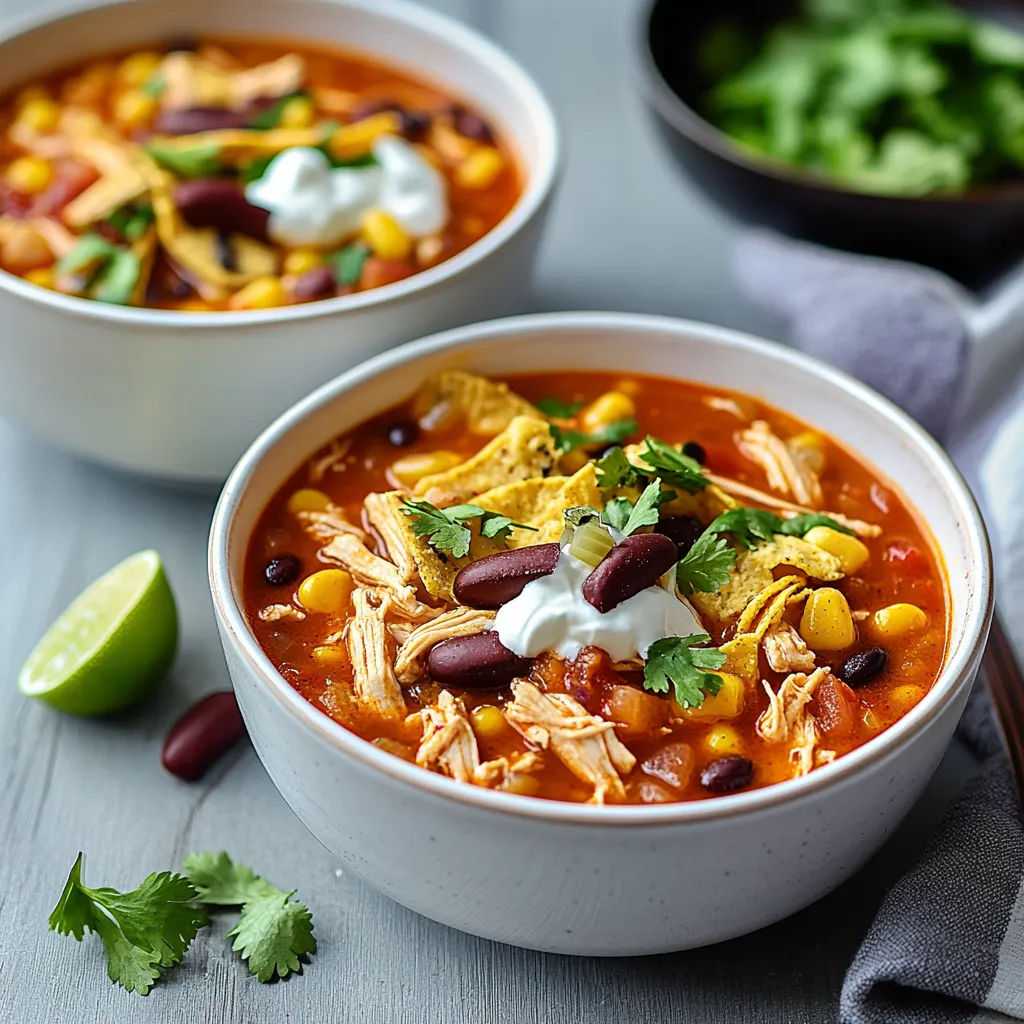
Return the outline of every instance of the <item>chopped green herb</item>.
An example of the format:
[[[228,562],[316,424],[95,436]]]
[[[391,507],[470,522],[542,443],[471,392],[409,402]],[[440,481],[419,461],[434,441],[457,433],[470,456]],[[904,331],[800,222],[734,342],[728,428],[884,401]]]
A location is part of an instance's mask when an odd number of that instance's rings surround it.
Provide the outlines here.
[[[291,100],[300,97],[305,97],[309,94],[302,90],[298,90],[281,97],[270,106],[256,114],[248,122],[247,127],[254,129],[267,130],[278,127],[286,107]]]
[[[353,242],[327,257],[328,261],[334,266],[336,280],[339,284],[349,286],[355,285],[360,279],[364,265],[371,252],[370,248],[361,242]]]
[[[667,484],[678,487],[690,493],[696,493],[708,486],[710,482],[703,474],[701,465],[695,460],[665,442],[647,435],[645,447],[639,454],[639,459],[658,474]]]
[[[506,517],[471,504],[464,504],[441,509],[424,500],[405,499],[400,511],[412,518],[412,530],[417,537],[428,537],[428,543],[438,551],[448,552],[458,559],[469,554],[472,533],[466,522],[472,519],[480,519],[480,535],[506,543],[512,528],[536,531],[535,527],[517,523]]]
[[[623,497],[615,497],[606,502],[602,516],[604,522],[616,529],[622,531],[626,525],[633,510],[633,506],[629,500]]]
[[[643,491],[632,508],[624,525],[621,530],[624,535],[630,535],[642,527],[656,525],[660,519],[658,509],[661,504],[675,496],[674,492],[666,492],[661,488],[661,479],[655,479]]]
[[[153,221],[155,215],[152,205],[148,203],[140,204],[129,203],[120,207],[106,218],[106,223],[110,225],[123,237],[130,241],[135,241],[143,235]]]
[[[579,401],[566,403],[556,398],[548,396],[540,398],[536,403],[537,408],[547,416],[557,419],[568,419],[576,415],[585,403]]]
[[[810,513],[789,518],[783,518],[778,532],[785,535],[803,537],[813,528],[817,526],[824,526],[841,533],[853,535],[854,531],[826,515],[818,513]]]
[[[277,154],[270,154],[255,158],[241,167],[239,173],[239,182],[244,186],[262,178],[270,164],[275,158]]]
[[[655,693],[667,693],[671,688],[674,692],[674,699],[681,707],[696,707],[703,703],[706,694],[716,694],[721,686],[721,678],[704,670],[721,668],[725,664],[726,655],[716,648],[702,648],[694,645],[711,643],[711,636],[702,633],[683,637],[668,637],[655,641],[648,650],[644,671],[644,688]]]
[[[562,453],[581,447],[595,447],[599,445],[617,444],[637,431],[638,423],[632,419],[623,419],[611,423],[590,434],[574,430],[564,431],[555,424],[550,427],[555,446]]]
[[[129,249],[119,248],[98,273],[90,285],[89,294],[95,300],[112,304],[126,305],[131,301],[142,271],[141,259]]]
[[[615,447],[595,462],[598,486],[602,490],[612,490],[620,487],[633,485],[637,482],[638,472],[635,466],[630,463],[621,447]]]
[[[782,524],[781,518],[772,512],[760,509],[745,507],[740,507],[727,510],[710,523],[705,532],[709,534],[731,533],[737,542],[748,549],[753,550],[762,542],[771,541],[774,535],[781,532]]]
[[[220,171],[221,146],[213,143],[196,143],[188,147],[175,145],[169,142],[151,141],[144,146],[144,150],[159,164],[177,175],[188,178],[215,177]]]
[[[81,236],[70,250],[57,262],[56,271],[58,275],[89,275],[97,270],[117,253],[118,247],[111,241],[98,234],[90,233]]]
[[[687,554],[677,563],[676,572],[677,587],[685,596],[695,592],[710,593],[716,592],[729,581],[730,571],[737,561],[736,550],[722,537],[705,531],[697,540]]]
[[[155,72],[140,88],[143,93],[155,98],[160,96],[166,88],[167,83],[163,77],[159,72]]]

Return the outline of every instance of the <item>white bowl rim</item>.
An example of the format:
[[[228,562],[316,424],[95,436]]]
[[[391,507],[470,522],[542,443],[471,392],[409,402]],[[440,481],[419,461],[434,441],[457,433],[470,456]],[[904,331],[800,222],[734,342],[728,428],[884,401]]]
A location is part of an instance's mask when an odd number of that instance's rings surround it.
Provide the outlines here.
[[[405,0],[328,0],[340,8],[356,8],[427,33],[456,46],[475,57],[495,78],[504,79],[530,111],[530,119],[537,134],[538,156],[534,168],[523,168],[526,184],[509,213],[480,239],[447,260],[395,283],[362,292],[296,305],[249,311],[182,311],[120,306],[62,294],[32,284],[15,275],[0,269],[0,288],[23,299],[68,314],[134,327],[179,329],[187,334],[189,328],[245,327],[294,322],[395,303],[440,286],[459,274],[467,273],[526,228],[549,199],[560,172],[562,157],[557,124],[553,110],[535,80],[512,56],[473,29],[448,16]],[[0,22],[0,46],[10,45],[29,32],[53,28],[74,17],[152,2],[148,0],[109,0],[97,5],[85,0],[69,6],[12,16]],[[434,72],[405,64],[397,69],[432,76]]]
[[[892,402],[850,376],[796,350],[734,330],[667,316],[605,312],[558,312],[516,316],[469,325],[429,336],[383,353],[325,383],[278,418],[258,436],[232,471],[214,511],[209,546],[209,576],[215,611],[226,634],[274,698],[328,746],[375,771],[383,771],[399,782],[486,811],[589,827],[660,826],[726,818],[775,808],[847,779],[865,765],[891,755],[934,720],[956,694],[965,677],[978,669],[993,609],[991,550],[980,510],[964,479],[935,439]],[[911,440],[917,456],[930,460],[952,501],[960,508],[980,599],[974,602],[964,633],[971,638],[950,658],[922,701],[880,735],[812,773],[754,790],[703,800],[657,805],[590,805],[513,795],[461,783],[421,768],[373,746],[312,705],[285,681],[258,645],[232,595],[227,544],[234,513],[249,482],[267,453],[300,422],[341,394],[404,363],[469,342],[542,331],[610,328],[626,331],[667,330],[690,334],[735,351],[765,355],[842,387]]]

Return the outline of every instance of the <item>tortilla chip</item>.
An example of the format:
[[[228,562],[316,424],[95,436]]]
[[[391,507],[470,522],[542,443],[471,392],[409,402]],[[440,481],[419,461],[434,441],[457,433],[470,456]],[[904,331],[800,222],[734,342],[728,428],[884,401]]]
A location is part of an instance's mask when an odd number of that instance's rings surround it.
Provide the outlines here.
[[[695,494],[691,494],[666,484],[665,486],[676,491],[677,497],[661,506],[661,516],[665,518],[687,515],[694,516],[707,524],[724,512],[739,505],[737,501],[715,484],[711,484]],[[646,443],[626,445],[624,452],[628,460],[647,475],[657,475],[639,459],[640,452],[646,449]],[[618,489],[615,494],[625,496],[634,501],[639,492],[635,489]],[[681,445],[676,447],[681,450]]]
[[[474,498],[472,502],[487,510],[507,516],[516,522],[535,527],[537,532],[513,529],[507,543],[508,548],[531,546],[559,540],[565,525],[563,511],[580,504],[600,508],[600,492],[597,486],[595,467],[589,463],[571,477],[550,477],[546,479],[531,479],[497,487]]]
[[[780,622],[786,609],[792,601],[802,599],[806,592],[802,578],[797,576],[787,576],[775,581],[754,598],[745,608],[736,624],[737,633],[749,633],[761,640],[768,630]]]
[[[720,647],[721,651],[726,654],[726,661],[720,670],[737,676],[750,684],[756,684],[759,675],[758,664],[759,641],[753,634],[745,633],[737,636]]]
[[[550,474],[556,460],[556,455],[549,425],[546,421],[526,416],[517,416],[509,425],[474,456],[449,470],[423,477],[416,485],[414,494],[423,495],[434,486],[458,496],[462,501],[507,483],[545,477]]]
[[[446,370],[435,374],[422,385],[412,402],[417,419],[428,416],[436,410],[435,419],[447,419],[447,410],[463,419],[469,432],[483,436],[493,437],[507,428],[515,417],[524,416],[542,420],[542,413],[530,403],[511,391],[507,384],[458,370]]]
[[[716,593],[694,593],[690,599],[699,612],[720,622],[729,621],[738,616],[764,591],[774,585],[772,570],[781,565],[791,566],[818,580],[833,581],[842,577],[839,560],[834,556],[800,538],[776,535],[773,540],[754,549],[741,551],[729,582]]]

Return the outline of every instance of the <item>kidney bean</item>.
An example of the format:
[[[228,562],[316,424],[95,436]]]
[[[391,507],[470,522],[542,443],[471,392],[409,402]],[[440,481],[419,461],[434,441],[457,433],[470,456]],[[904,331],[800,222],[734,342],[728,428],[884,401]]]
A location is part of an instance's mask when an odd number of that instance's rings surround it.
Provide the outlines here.
[[[190,707],[170,729],[164,743],[161,760],[164,768],[181,779],[192,781],[199,779],[211,765],[245,734],[245,727],[234,693],[230,691],[220,691],[209,695]]]
[[[420,141],[425,137],[431,126],[431,117],[427,113],[415,111],[402,111],[400,115],[400,132],[408,140],[412,142]]]
[[[705,449],[699,443],[692,441],[686,441],[682,447],[682,454],[686,455],[702,465],[706,462],[707,456]]]
[[[669,537],[676,544],[678,555],[681,559],[688,553],[704,530],[704,526],[699,519],[693,516],[678,516],[660,520],[654,528],[655,533]]]
[[[428,670],[434,681],[442,685],[471,689],[500,689],[509,685],[512,680],[529,672],[533,659],[517,656],[502,645],[496,632],[489,632],[446,640],[432,647],[427,658]]]
[[[287,585],[294,582],[298,577],[301,571],[301,562],[297,556],[290,554],[284,554],[271,559],[265,567],[265,578],[268,584],[275,587]]]
[[[390,443],[396,447],[405,447],[414,443],[419,438],[420,432],[418,424],[411,420],[397,422],[391,425],[388,430],[388,436]]]
[[[252,116],[251,112],[212,107],[197,107],[178,110],[161,110],[153,124],[157,132],[170,135],[187,135],[210,131],[229,130],[245,128]]]
[[[679,557],[676,543],[664,534],[632,534],[616,545],[586,579],[582,588],[583,597],[600,612],[605,613],[652,585],[675,564]]]
[[[333,270],[329,266],[323,265],[312,268],[301,275],[296,281],[292,290],[293,297],[300,302],[324,297],[333,294],[335,282]]]
[[[494,143],[494,135],[488,123],[478,115],[459,105],[453,105],[451,109],[452,124],[456,131],[460,134],[475,141],[489,145]]]
[[[888,664],[888,656],[886,650],[880,646],[853,655],[844,662],[838,673],[841,679],[851,688],[856,689],[866,685],[883,672]]]
[[[393,99],[380,98],[376,99],[370,99],[356,105],[350,113],[350,123],[354,123],[385,112],[395,111],[400,114],[404,112],[402,107]]]
[[[503,551],[479,559],[464,567],[456,576],[453,587],[454,596],[459,603],[470,607],[484,609],[497,609],[520,594],[527,583],[550,574],[554,571],[561,549],[557,542]]]
[[[750,759],[737,755],[728,755],[712,762],[705,767],[701,774],[700,780],[703,787],[713,792],[725,793],[746,787],[751,782],[753,775],[753,765]]]
[[[193,227],[199,228],[210,227],[243,234],[261,241],[268,241],[267,228],[270,212],[257,207],[247,201],[240,187],[231,181],[218,179],[195,179],[180,182],[174,186],[173,199],[184,220]]]

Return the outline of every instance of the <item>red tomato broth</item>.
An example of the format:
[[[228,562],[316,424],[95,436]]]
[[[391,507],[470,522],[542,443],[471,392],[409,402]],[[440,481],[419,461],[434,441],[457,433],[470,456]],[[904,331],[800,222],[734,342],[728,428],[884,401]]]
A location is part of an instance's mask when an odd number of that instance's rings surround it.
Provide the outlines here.
[[[412,760],[417,740],[416,730],[363,715],[344,691],[352,678],[346,667],[333,677],[314,662],[311,651],[346,619],[310,615],[304,622],[264,622],[256,615],[262,607],[294,597],[294,587],[272,588],[263,576],[268,558],[286,551],[302,559],[304,574],[324,567],[317,555],[319,543],[307,536],[285,505],[290,494],[302,487],[319,487],[354,522],[360,522],[365,494],[395,487],[387,468],[397,457],[445,449],[468,458],[486,440],[453,428],[424,432],[409,446],[397,448],[387,439],[390,425],[411,419],[407,402],[354,429],[343,472],[328,471],[320,482],[310,482],[309,467],[329,446],[297,470],[270,502],[253,533],[247,555],[244,589],[247,618],[257,641],[286,680],[305,698],[354,733]],[[842,756],[888,728],[921,699],[941,672],[947,639],[948,597],[938,555],[923,523],[899,495],[855,455],[823,434],[827,461],[821,480],[824,497],[822,508],[881,525],[882,536],[863,539],[872,555],[860,571],[833,584],[846,594],[852,609],[872,610],[899,602],[913,602],[929,616],[925,630],[884,645],[890,655],[887,669],[856,692],[837,684],[857,704],[837,712],[844,729],[823,734],[821,745]],[[762,688],[747,689],[741,715],[724,722],[672,721],[667,735],[620,736],[638,761],[624,780],[629,802],[665,802],[711,798],[698,781],[702,767],[728,751],[710,752],[705,741],[718,726],[729,726],[740,736],[740,753],[754,761],[753,789],[790,778],[789,744],[768,744],[756,734],[755,723],[769,702]],[[650,434],[670,443],[697,442],[707,451],[706,469],[768,491],[764,472],[738,452],[732,436],[742,423],[732,411],[710,408],[704,400],[712,396],[735,400],[747,414],[767,420],[782,437],[810,429],[794,417],[747,396],[688,382],[632,375],[627,382],[636,405],[639,428],[632,441]],[[591,657],[589,669],[542,654],[530,674],[550,692],[569,692],[593,714],[600,714],[615,686],[642,684],[642,673],[616,673],[603,653],[587,647],[576,661]],[[562,401],[589,402],[622,383],[622,375],[574,372],[504,376],[513,391],[532,401],[551,395]],[[556,800],[587,801],[593,789],[550,756],[529,794]],[[692,756],[688,782],[677,790],[643,769],[645,763],[671,744],[688,743]],[[523,752],[526,743],[508,723],[495,737],[479,738],[481,760]],[[840,652],[817,652],[818,665],[836,668],[855,652],[876,646],[861,622],[856,645]],[[410,712],[435,698],[441,687],[428,681],[404,690]],[[503,704],[509,692],[459,691],[468,709]],[[730,626],[704,621],[716,645],[731,638]],[[759,676],[776,689],[784,676],[770,670],[761,651]],[[812,705],[829,722],[837,718],[836,710]],[[902,553],[889,559],[884,554],[894,543]],[[796,625],[799,609],[785,617]]]

